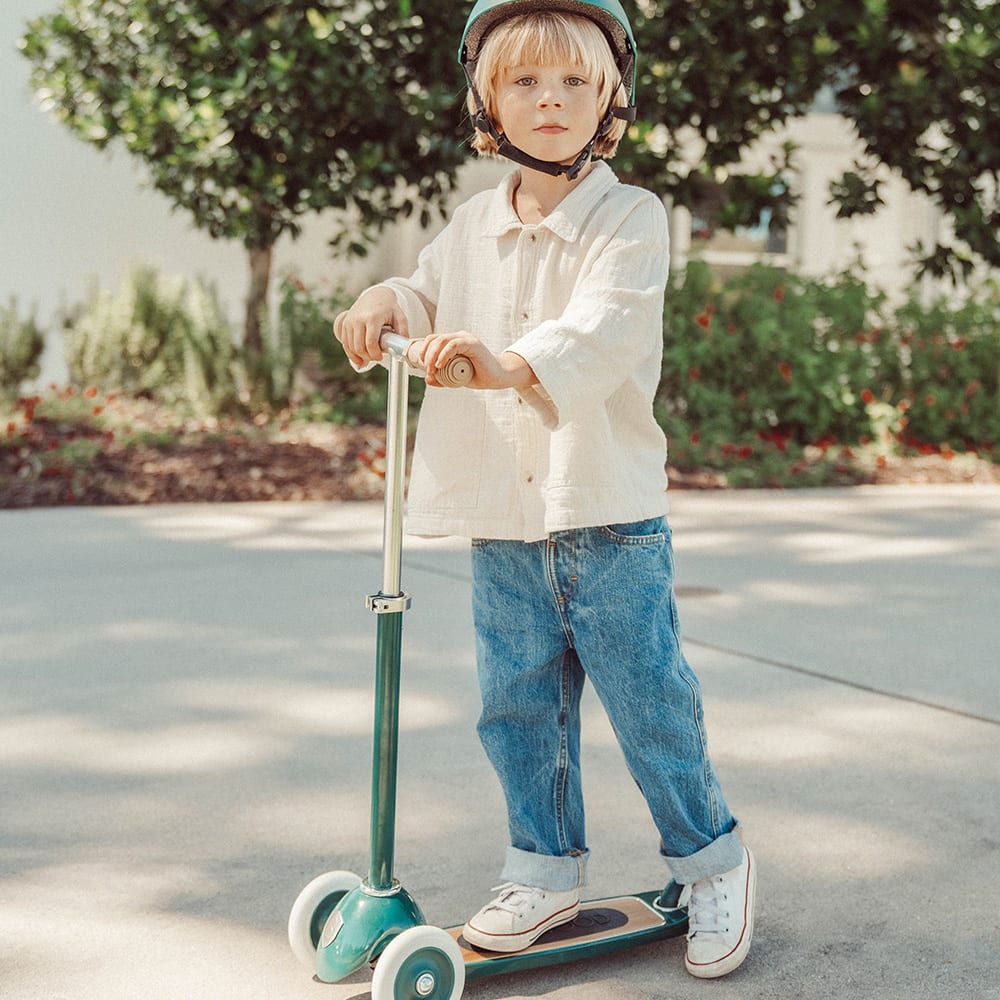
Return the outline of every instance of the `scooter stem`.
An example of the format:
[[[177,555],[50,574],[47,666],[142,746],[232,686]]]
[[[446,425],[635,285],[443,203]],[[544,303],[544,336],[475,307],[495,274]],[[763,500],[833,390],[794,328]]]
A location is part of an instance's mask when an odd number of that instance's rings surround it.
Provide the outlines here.
[[[401,591],[402,526],[408,415],[408,370],[420,371],[419,364],[409,353],[415,342],[384,329],[380,344],[388,356],[385,496],[383,527],[383,574],[381,592],[367,598],[367,606],[378,615],[376,658],[374,748],[373,752],[370,872],[367,887],[376,892],[393,892],[394,833],[397,780],[402,613],[410,607],[410,597]],[[438,375],[443,384],[455,387],[467,384],[474,374],[472,365],[466,357],[454,358]]]
[[[394,843],[398,753],[400,663],[401,657],[402,616],[411,600],[401,590],[402,517],[407,427],[408,379],[406,362],[402,354],[390,350],[388,388],[385,492],[383,528],[383,571],[381,592],[368,598],[368,607],[378,615],[376,658],[374,740],[372,774],[371,854],[368,886],[377,891],[391,891],[393,884]]]

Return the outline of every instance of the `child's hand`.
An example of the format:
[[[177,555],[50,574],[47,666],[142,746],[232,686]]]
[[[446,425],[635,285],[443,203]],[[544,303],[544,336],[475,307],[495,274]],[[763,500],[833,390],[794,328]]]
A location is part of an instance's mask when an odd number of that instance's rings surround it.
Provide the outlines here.
[[[518,355],[508,351],[496,356],[475,336],[464,331],[449,334],[435,334],[423,339],[419,354],[421,364],[426,368],[428,384],[438,386],[442,384],[437,378],[437,372],[445,368],[450,361],[459,356],[467,357],[475,369],[472,379],[468,384],[470,388],[489,389],[522,388],[537,383],[538,379],[526,361]]]
[[[389,327],[403,337],[409,336],[406,318],[399,306],[395,295],[389,288],[375,286],[359,297],[351,308],[336,317],[333,325],[334,335],[341,344],[350,362],[356,367],[363,367],[370,362],[379,362],[384,354],[378,341],[384,328]]]

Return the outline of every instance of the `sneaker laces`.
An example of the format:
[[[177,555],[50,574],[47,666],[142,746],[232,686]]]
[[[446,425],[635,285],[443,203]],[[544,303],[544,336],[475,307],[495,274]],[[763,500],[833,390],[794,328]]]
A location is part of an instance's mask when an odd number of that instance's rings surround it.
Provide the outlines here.
[[[729,929],[730,912],[727,906],[729,899],[723,888],[723,878],[718,876],[685,886],[681,900],[681,905],[688,905],[688,940],[700,933],[709,934],[728,933]]]
[[[487,909],[495,909],[516,914],[521,913],[526,907],[530,906],[533,900],[544,895],[544,890],[515,883],[508,882],[501,885],[492,887],[491,891],[501,894],[488,905]]]

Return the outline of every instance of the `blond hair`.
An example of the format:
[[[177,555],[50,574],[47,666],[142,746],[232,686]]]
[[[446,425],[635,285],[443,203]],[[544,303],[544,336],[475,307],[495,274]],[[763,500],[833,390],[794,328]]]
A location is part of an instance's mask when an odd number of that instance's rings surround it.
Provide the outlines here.
[[[498,125],[497,93],[502,74],[508,67],[529,64],[546,66],[563,64],[580,67],[587,77],[595,81],[598,92],[598,115],[603,116],[610,107],[626,107],[628,102],[621,74],[608,41],[600,27],[588,18],[555,12],[539,12],[515,16],[502,22],[488,34],[483,43],[475,67],[473,80],[489,119]],[[614,117],[608,131],[597,139],[592,150],[594,156],[607,158],[614,154],[627,127],[626,121]],[[488,133],[477,130],[472,141],[473,148],[482,155],[497,156],[497,144]],[[470,89],[467,102],[471,114],[478,112],[474,97]]]

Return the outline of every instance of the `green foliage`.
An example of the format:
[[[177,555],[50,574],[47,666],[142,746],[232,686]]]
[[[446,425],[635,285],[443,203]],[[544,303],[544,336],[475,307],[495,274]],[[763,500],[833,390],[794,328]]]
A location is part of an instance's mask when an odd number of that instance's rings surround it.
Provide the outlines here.
[[[268,247],[283,233],[297,234],[301,215],[328,208],[351,209],[350,227],[338,234],[343,246],[359,250],[372,232],[404,211],[423,210],[450,190],[455,169],[466,156],[457,134],[461,90],[453,53],[464,16],[459,4],[428,4],[415,15],[396,0],[315,0],[272,0],[265,5],[247,0],[63,0],[56,13],[31,21],[20,47],[33,66],[32,79],[40,98],[79,137],[100,147],[117,140],[146,163],[153,184],[215,237],[238,238],[249,247]]]
[[[198,415],[220,413],[238,406],[240,371],[229,325],[225,318],[214,289],[202,283],[160,277],[150,268],[136,267],[115,293],[94,287],[87,302],[72,311],[65,320],[65,351],[70,377],[77,384],[137,394],[147,394]]]
[[[40,369],[39,361],[44,348],[44,336],[33,316],[21,319],[16,298],[11,297],[7,306],[0,306],[0,392],[15,394],[26,379],[38,377]]]
[[[827,482],[838,474],[849,475],[859,447],[883,456],[907,448],[928,452],[973,448],[989,455],[1000,437],[1000,396],[997,385],[1000,362],[1000,295],[994,283],[956,306],[941,298],[926,308],[915,294],[895,311],[853,271],[827,282],[799,277],[759,264],[724,284],[717,282],[702,262],[692,262],[685,272],[672,275],[665,306],[663,374],[655,410],[669,437],[671,462],[683,468],[707,467],[726,471],[731,485]]]
[[[361,375],[354,371],[332,333],[332,322],[337,313],[348,306],[350,299],[339,292],[324,293],[308,288],[294,276],[288,275],[282,281],[280,289],[279,324],[281,340],[287,345],[297,382],[296,405],[307,407],[314,416],[342,423],[379,422],[384,421],[386,410],[386,375],[380,367]],[[424,387],[422,380],[412,379],[409,394],[411,405],[417,407],[422,398]]]
[[[786,217],[794,195],[787,182],[793,152],[785,148],[754,182],[734,169],[745,146],[777,125],[810,110],[819,96],[827,97],[855,125],[864,148],[863,160],[830,185],[840,216],[871,212],[880,203],[878,165],[896,170],[914,190],[926,193],[951,216],[957,241],[938,246],[915,248],[928,272],[963,278],[975,256],[1000,267],[1000,131],[991,126],[1000,103],[1000,5],[962,0],[926,0],[910,5],[859,0],[825,3],[808,0],[733,0],[640,2],[635,5],[633,22],[641,56],[638,86],[640,120],[632,127],[616,161],[632,180],[666,194],[705,215],[707,201],[721,220],[743,218],[767,204],[777,225]]]
[[[903,360],[891,389],[896,401],[902,401],[906,409],[905,440],[919,448],[941,444],[991,453],[1000,438],[1000,284],[991,281],[956,306],[942,296],[926,307],[913,298],[896,313],[897,335]]]
[[[426,225],[434,205],[441,207],[468,152],[460,129],[462,92],[453,53],[465,17],[458,4],[429,4],[416,14],[401,0],[271,0],[266,5],[246,0],[63,0],[57,12],[31,21],[19,47],[33,65],[32,80],[43,108],[53,111],[77,136],[101,148],[116,141],[145,163],[152,184],[214,237],[240,239],[250,251],[252,276],[243,340],[252,395],[271,397],[264,334],[271,249],[281,234],[298,235],[303,214],[337,208],[342,221],[331,242],[342,252],[360,254],[387,222],[417,212]]]
[[[389,219],[440,206],[468,149],[463,80],[453,58],[469,4],[363,0],[273,0],[264,6],[247,0],[63,0],[56,13],[32,21],[21,43],[42,102],[82,138],[101,147],[116,140],[147,163],[153,184],[215,236],[239,238],[250,247],[270,247],[281,233],[296,234],[302,214],[326,208],[346,209],[337,245],[358,254]],[[710,200],[722,224],[757,219],[766,207],[780,226],[795,196],[788,181],[794,151],[786,146],[759,175],[733,169],[746,145],[827,97],[858,129],[864,156],[830,188],[841,215],[869,212],[880,204],[878,165],[888,166],[938,203],[953,220],[956,243],[916,248],[928,270],[963,277],[976,256],[1000,266],[1000,134],[990,119],[1000,102],[1000,5],[964,0],[927,0],[910,5],[857,0],[826,4],[810,0],[638,1],[630,7],[639,50],[639,118],[615,161],[626,176],[701,212]]]

